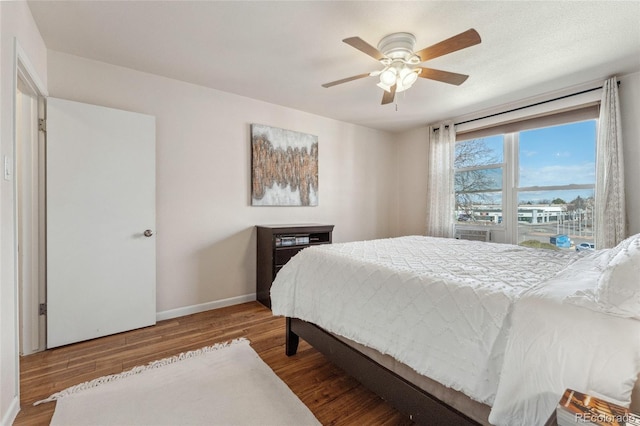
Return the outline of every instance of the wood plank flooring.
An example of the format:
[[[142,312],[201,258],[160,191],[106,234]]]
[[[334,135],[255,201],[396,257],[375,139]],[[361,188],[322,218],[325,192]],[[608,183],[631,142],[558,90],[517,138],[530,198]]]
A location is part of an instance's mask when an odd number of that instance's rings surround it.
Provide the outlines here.
[[[255,351],[310,409],[323,425],[411,425],[411,421],[331,363],[325,357],[302,340],[297,355],[288,358],[284,353],[285,335],[285,319],[271,316],[271,311],[255,301],[160,322],[154,326],[54,349],[23,357],[21,361],[21,411],[13,425],[48,425],[53,414],[55,403],[47,403],[34,407],[33,403],[67,387],[109,374],[115,374],[152,361],[240,337],[246,337]]]

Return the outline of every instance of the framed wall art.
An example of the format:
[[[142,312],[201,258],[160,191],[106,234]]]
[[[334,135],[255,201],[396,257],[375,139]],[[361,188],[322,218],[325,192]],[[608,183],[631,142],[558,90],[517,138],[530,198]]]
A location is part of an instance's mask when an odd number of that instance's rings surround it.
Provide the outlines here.
[[[318,136],[257,124],[251,124],[252,161],[252,192],[251,197],[253,206],[318,206]]]

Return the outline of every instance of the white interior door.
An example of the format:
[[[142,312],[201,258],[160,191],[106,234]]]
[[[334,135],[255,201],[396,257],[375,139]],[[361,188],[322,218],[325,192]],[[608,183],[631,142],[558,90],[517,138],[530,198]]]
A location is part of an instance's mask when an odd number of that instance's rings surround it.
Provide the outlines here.
[[[154,324],[156,315],[155,278],[155,235],[144,236],[155,231],[155,117],[141,114],[48,97],[47,104],[47,302],[47,347],[54,347]]]

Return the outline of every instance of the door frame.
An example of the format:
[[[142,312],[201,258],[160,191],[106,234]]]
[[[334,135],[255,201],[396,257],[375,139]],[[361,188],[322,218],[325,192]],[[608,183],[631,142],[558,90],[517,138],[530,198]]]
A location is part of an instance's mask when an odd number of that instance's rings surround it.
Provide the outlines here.
[[[14,40],[14,62],[12,99],[13,155],[12,167],[13,173],[13,201],[14,207],[13,224],[14,274],[14,303],[16,315],[15,331],[16,363],[20,355],[22,335],[20,328],[21,320],[24,310],[21,303],[21,286],[18,249],[19,239],[18,229],[20,218],[18,199],[19,190],[18,181],[15,171],[19,170],[17,154],[18,150],[18,131],[17,127],[18,109],[17,93],[19,79],[27,84],[37,97],[38,109],[38,119],[45,119],[47,91],[30,59],[15,37]],[[46,219],[45,192],[46,188],[45,175],[44,149],[46,141],[45,133],[38,130],[38,120],[34,123],[36,127],[35,132],[38,136],[38,152],[33,154],[38,155],[38,182],[33,182],[32,191],[38,194],[38,209],[35,220],[38,224],[38,247],[33,256],[32,270],[36,272],[38,278],[35,290],[38,296],[39,303],[44,303],[46,299],[46,258],[45,233]],[[46,326],[46,319],[43,315],[39,319],[37,339],[39,350],[45,350]],[[16,385],[19,395],[19,377],[20,371],[18,366],[16,370]]]

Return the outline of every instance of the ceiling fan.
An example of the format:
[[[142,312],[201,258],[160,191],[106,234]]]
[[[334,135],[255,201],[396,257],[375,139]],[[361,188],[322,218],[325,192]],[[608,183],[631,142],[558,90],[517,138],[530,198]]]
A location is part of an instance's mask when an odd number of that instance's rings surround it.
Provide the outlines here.
[[[392,103],[396,93],[401,92],[411,87],[418,77],[430,79],[450,84],[460,85],[469,77],[467,75],[416,66],[421,63],[480,43],[481,39],[476,30],[471,29],[419,51],[414,51],[415,38],[413,34],[403,32],[395,33],[386,36],[381,40],[376,48],[358,37],[350,37],[342,41],[379,61],[384,68],[381,70],[357,75],[323,84],[325,88],[371,76],[381,78],[377,86],[384,90],[382,105]]]

